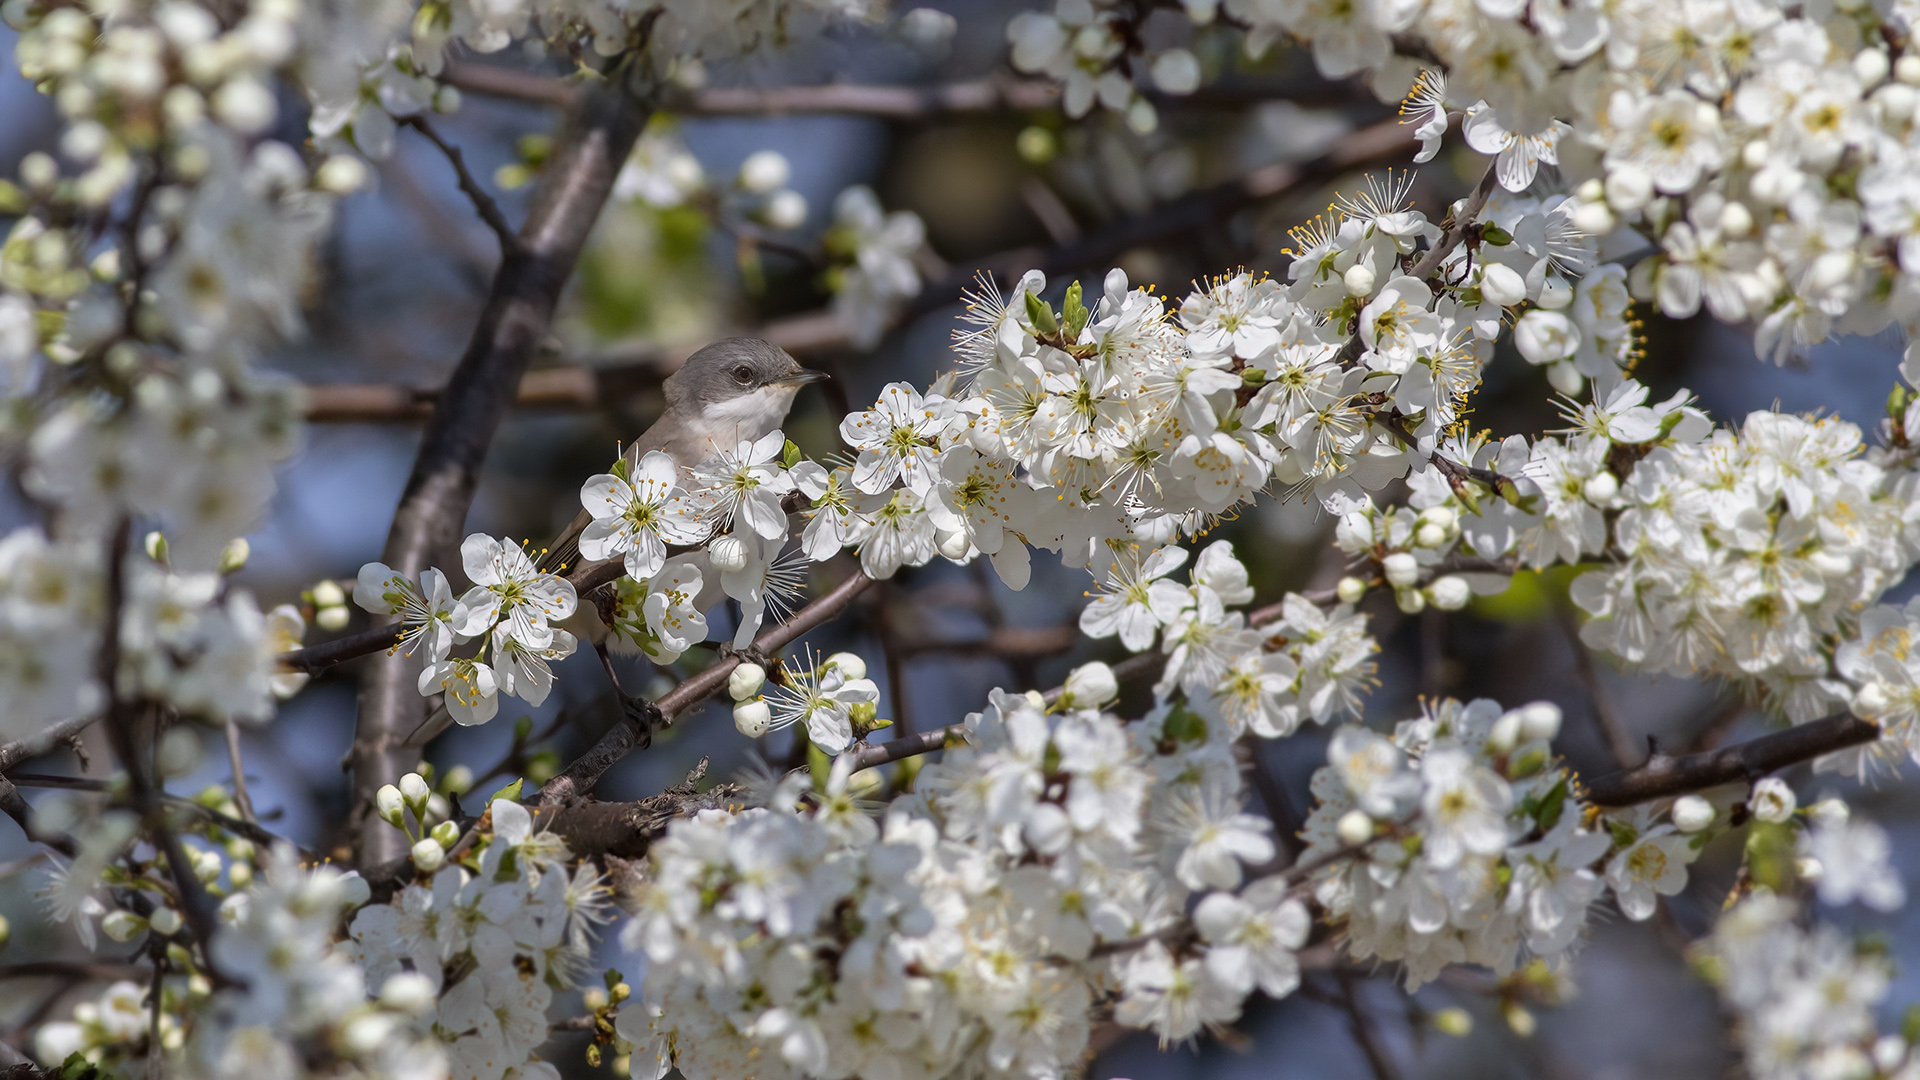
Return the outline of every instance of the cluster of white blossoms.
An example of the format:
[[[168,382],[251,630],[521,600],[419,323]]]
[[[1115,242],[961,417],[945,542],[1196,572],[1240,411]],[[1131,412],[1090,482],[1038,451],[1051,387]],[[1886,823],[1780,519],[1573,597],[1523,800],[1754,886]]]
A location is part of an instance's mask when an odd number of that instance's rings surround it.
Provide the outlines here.
[[[1619,233],[1615,251],[1646,243],[1655,253],[1634,266],[1635,294],[1678,318],[1706,309],[1725,321],[1757,323],[1757,350],[1776,361],[1838,333],[1872,333],[1896,324],[1909,339],[1920,326],[1920,186],[1912,167],[1920,147],[1920,56],[1912,53],[1913,5],[1804,4],[1793,2],[1670,4],[1639,0],[1616,6],[1525,0],[1184,0],[1185,15],[1197,28],[1221,20],[1236,28],[1249,55],[1260,56],[1282,38],[1309,43],[1319,72],[1331,79],[1366,73],[1384,100],[1415,89],[1411,106],[1434,148],[1452,113],[1462,116],[1466,144],[1495,159],[1500,182],[1516,192],[1532,184],[1541,165],[1557,167],[1563,190],[1579,193],[1574,212],[1594,235]],[[1063,81],[1069,106],[1083,112],[1093,99],[1124,109],[1135,93],[1120,64],[1134,56],[1112,28],[1127,21],[1131,9],[1115,0],[1062,0],[1055,15],[1016,15],[1008,30],[1015,66]],[[1196,87],[1202,72],[1182,62],[1170,91]]]
[[[395,649],[410,652],[425,644],[425,663],[417,685],[422,696],[442,695],[449,715],[460,725],[484,724],[498,712],[500,693],[518,697],[535,707],[545,702],[554,681],[549,663],[573,654],[578,644],[572,633],[551,624],[574,614],[578,599],[570,581],[539,569],[523,549],[483,534],[471,534],[462,542],[463,569],[472,586],[455,600],[443,572],[429,567],[414,582],[378,562],[363,565],[353,595],[355,602],[374,614],[397,616],[401,627]],[[480,642],[472,656],[452,656],[453,646],[476,640]]]
[[[619,1031],[636,1046],[632,1074],[650,1080],[673,1066],[689,1077],[1057,1076],[1072,1068],[1087,1046],[1091,1003],[1111,996],[1117,1020],[1178,1042],[1236,1018],[1248,993],[1289,994],[1299,981],[1294,951],[1307,940],[1308,913],[1282,876],[1244,883],[1245,866],[1261,866],[1276,854],[1269,821],[1240,812],[1241,782],[1231,745],[1239,730],[1170,703],[1131,725],[1104,710],[1117,689],[1104,664],[1076,670],[1060,703],[995,690],[990,708],[969,716],[943,761],[926,767],[877,823],[851,791],[845,758],[817,792],[800,775],[781,784],[767,806],[737,814],[713,810],[676,824],[651,851],[652,873],[623,939],[651,961],[641,999],[620,1014]]]
[[[1149,52],[1142,45],[1136,13],[1092,0],[1057,0],[1051,12],[1031,11],[1014,15],[1007,27],[1011,63],[1017,70],[1049,76],[1063,84],[1063,107],[1068,117],[1084,117],[1096,103],[1112,111],[1123,113],[1130,128],[1144,135],[1155,130],[1159,121],[1153,105],[1141,95],[1130,72],[1144,68],[1156,90],[1173,95],[1188,95],[1199,87],[1202,73],[1198,59],[1185,47],[1172,47]]]

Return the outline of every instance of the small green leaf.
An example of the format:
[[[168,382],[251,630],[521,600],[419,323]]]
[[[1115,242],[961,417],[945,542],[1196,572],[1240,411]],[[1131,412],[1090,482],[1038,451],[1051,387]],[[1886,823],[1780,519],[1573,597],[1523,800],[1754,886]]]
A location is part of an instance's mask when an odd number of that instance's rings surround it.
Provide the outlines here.
[[[1030,322],[1037,335],[1046,336],[1056,334],[1060,328],[1055,314],[1049,305],[1032,292],[1023,293],[1025,308]]]
[[[1896,421],[1900,421],[1904,419],[1907,409],[1913,398],[1912,392],[1903,384],[1896,384],[1888,396],[1886,404],[1886,411],[1888,416]]]
[[[1261,386],[1267,382],[1268,375],[1264,369],[1248,367],[1241,372],[1243,383],[1248,386]]]
[[[1542,830],[1550,832],[1557,824],[1562,815],[1568,794],[1567,782],[1563,776],[1542,799],[1536,814],[1536,818]]]
[[[1512,235],[1498,225],[1491,223],[1487,223],[1482,226],[1481,237],[1484,242],[1493,246],[1509,246],[1513,241]]]
[[[786,440],[783,447],[782,464],[783,468],[792,469],[804,459],[801,449],[791,440]]]
[[[604,981],[606,989],[611,992],[615,986],[624,981],[623,975],[616,969],[609,968],[604,975]]]
[[[1083,294],[1081,281],[1076,280],[1068,288],[1063,304],[1063,313],[1066,326],[1066,335],[1069,340],[1076,340],[1090,318],[1090,313],[1083,303],[1082,298]]]
[[[516,802],[520,801],[524,783],[523,779],[516,779],[512,782],[498,789],[487,799],[487,805],[491,806],[492,802],[504,799],[509,801]]]
[[[1901,1033],[1904,1039],[1910,1044],[1920,1039],[1920,1003],[1908,1007],[1903,1017],[1901,1025]]]
[[[513,729],[513,738],[516,743],[523,742],[529,737],[533,728],[533,721],[530,715],[523,715],[515,721]]]
[[[630,468],[625,455],[621,454],[617,459],[609,471],[624,482],[630,482]]]
[[[832,762],[828,755],[809,739],[807,745],[807,760],[814,791],[825,792],[831,772]]]

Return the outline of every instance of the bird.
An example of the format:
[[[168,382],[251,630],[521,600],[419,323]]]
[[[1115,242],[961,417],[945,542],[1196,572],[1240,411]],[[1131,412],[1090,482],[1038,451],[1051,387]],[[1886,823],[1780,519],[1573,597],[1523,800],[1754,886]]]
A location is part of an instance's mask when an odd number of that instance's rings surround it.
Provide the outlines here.
[[[665,452],[681,470],[689,469],[781,427],[801,387],[830,377],[824,372],[803,366],[785,350],[761,338],[733,337],[712,342],[695,352],[663,382],[664,412],[621,454],[631,471],[648,452]],[[622,691],[608,655],[608,648],[630,652],[600,617],[597,604],[582,596],[574,613],[557,625],[593,644],[624,707],[644,706]],[[579,538],[593,517],[583,508],[536,560],[537,569],[561,575],[579,562]],[[408,746],[421,746],[444,730],[451,719],[443,708],[438,709],[405,740]],[[706,587],[695,603],[704,610],[719,599],[719,574],[705,567]]]

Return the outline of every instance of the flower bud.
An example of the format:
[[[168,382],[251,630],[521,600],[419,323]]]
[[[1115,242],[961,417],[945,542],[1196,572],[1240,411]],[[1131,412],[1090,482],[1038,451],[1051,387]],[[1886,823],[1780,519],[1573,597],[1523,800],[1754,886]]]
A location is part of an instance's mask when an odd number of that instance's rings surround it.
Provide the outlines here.
[[[1851,710],[1859,718],[1871,720],[1885,713],[1890,705],[1890,698],[1879,683],[1867,683],[1854,693]]]
[[[1521,721],[1521,737],[1523,741],[1549,741],[1558,735],[1562,722],[1562,710],[1551,702],[1539,701],[1528,704],[1519,710]]]
[[[965,559],[972,546],[970,537],[963,531],[936,530],[936,547],[940,554],[951,561],[957,562]]]
[[[1482,272],[1481,292],[1484,299],[1502,307],[1511,307],[1522,303],[1527,297],[1526,281],[1518,272],[1501,263],[1487,263]]]
[[[1755,819],[1769,823],[1782,823],[1790,818],[1797,806],[1797,798],[1785,782],[1773,777],[1767,777],[1755,784],[1747,804]]]
[[[1359,578],[1349,575],[1341,578],[1336,585],[1336,596],[1343,604],[1354,604],[1364,597],[1367,590],[1366,583]]]
[[[1421,547],[1434,548],[1441,546],[1448,541],[1448,529],[1429,523],[1423,523],[1415,531],[1414,539],[1416,545]]]
[[[766,680],[766,671],[760,665],[748,662],[743,662],[737,666],[729,676],[728,689],[730,697],[737,702],[745,701],[758,695]]]
[[[1843,799],[1828,796],[1806,808],[1810,819],[1820,824],[1831,827],[1844,826],[1849,820],[1852,812]]]
[[[459,840],[461,833],[459,825],[455,821],[447,820],[435,825],[428,835],[445,849],[451,849]]]
[[[376,793],[376,808],[379,816],[390,824],[397,826],[401,825],[404,808],[404,798],[399,788],[391,784],[382,786]]]
[[[746,544],[737,537],[729,534],[715,538],[708,546],[709,557],[716,569],[725,572],[739,571],[747,565],[748,555]]]
[[[1754,227],[1754,221],[1751,211],[1741,202],[1736,200],[1727,202],[1718,217],[1718,226],[1723,235],[1730,238],[1740,238],[1749,235]]]
[[[152,530],[144,536],[143,548],[147,555],[156,562],[164,564],[168,561],[168,544],[163,533],[157,530]]]
[[[1451,1037],[1462,1038],[1471,1033],[1473,1025],[1472,1015],[1464,1009],[1457,1007],[1448,1007],[1436,1011],[1429,1017],[1434,1030]]]
[[[859,655],[848,652],[839,652],[829,656],[825,663],[836,667],[847,681],[863,679],[867,677],[867,665]]]
[[[763,212],[768,225],[776,230],[788,231],[800,228],[806,222],[808,207],[807,200],[800,193],[789,190],[781,190],[769,197]]]
[[[1458,575],[1448,575],[1437,579],[1427,587],[1426,592],[1429,600],[1435,608],[1445,611],[1455,611],[1464,608],[1471,598],[1471,589],[1466,580]]]
[[[1193,93],[1199,86],[1201,79],[1200,63],[1193,53],[1183,48],[1175,48],[1167,51],[1154,58],[1150,70],[1153,81],[1160,90],[1171,95],[1184,95]]]
[[[417,809],[427,801],[431,794],[431,790],[423,777],[418,772],[409,772],[400,778],[398,788],[407,803]]]
[[[1900,83],[1911,86],[1920,86],[1920,57],[1910,52],[1904,55],[1894,65],[1894,76]]]
[[[879,799],[884,793],[886,781],[878,769],[869,767],[855,772],[848,777],[846,792],[855,799]]]
[[[472,789],[475,778],[472,770],[469,766],[463,764],[452,767],[446,774],[443,780],[443,789],[456,794],[463,794]]]
[[[1628,165],[1616,169],[1607,176],[1604,182],[1607,201],[1613,209],[1620,213],[1631,214],[1641,210],[1653,194],[1652,177],[1647,170],[1638,166]]]
[[[343,606],[320,607],[316,611],[314,621],[318,628],[329,631],[338,631],[346,626],[350,617],[350,610]]]
[[[1342,843],[1352,847],[1365,843],[1373,837],[1375,825],[1372,819],[1364,812],[1356,809],[1348,812],[1340,818],[1337,824],[1337,833]]]
[[[1711,825],[1716,815],[1713,805],[1703,797],[1696,795],[1686,795],[1676,800],[1671,811],[1671,818],[1677,829],[1684,833],[1695,833]]]
[[[181,931],[183,924],[183,920],[180,914],[172,908],[162,907],[155,911],[149,919],[149,925],[154,932],[164,936],[170,936]]]
[[[1580,198],[1571,214],[1570,222],[1579,232],[1591,236],[1605,236],[1613,232],[1618,226],[1618,219],[1605,201],[1603,194],[1598,194],[1592,199]]]
[[[366,183],[368,172],[366,165],[356,156],[343,154],[331,157],[321,165],[314,175],[315,186],[324,191],[339,195],[346,195],[360,190]]]
[[[1486,747],[1492,753],[1500,756],[1508,753],[1520,742],[1522,727],[1522,719],[1519,710],[1511,710],[1498,717],[1490,729],[1487,738]]]
[[[1795,875],[1802,880],[1810,882],[1819,880],[1824,871],[1824,867],[1818,859],[1810,856],[1804,856],[1795,859]]]
[[[1514,1002],[1508,1002],[1502,1006],[1503,1018],[1515,1035],[1521,1038],[1530,1038],[1537,1028],[1537,1019],[1530,1011]]]
[[[771,727],[771,709],[765,701],[758,698],[737,703],[732,711],[736,729],[742,734],[751,738],[756,738],[766,733]]]
[[[338,1031],[337,1040],[340,1050],[350,1058],[365,1057],[374,1053],[394,1034],[396,1020],[391,1015],[377,1012],[367,1012],[349,1019]]]
[[[742,187],[751,192],[765,194],[784,188],[791,175],[790,165],[783,155],[773,150],[762,150],[749,155],[740,167],[739,180]]]
[[[1609,471],[1603,470],[1587,478],[1582,485],[1582,493],[1586,501],[1600,507],[1609,505],[1617,495],[1619,490],[1618,479]]]
[[[219,557],[218,570],[221,574],[232,574],[244,568],[250,557],[250,545],[244,537],[235,537],[224,546]]]
[[[406,971],[389,976],[382,984],[379,991],[379,999],[382,1004],[396,1011],[416,1016],[423,1015],[435,1007],[437,998],[431,981],[424,975],[417,972]]]
[[[345,605],[347,597],[337,581],[329,578],[317,582],[311,591],[313,603],[318,607],[329,607]]]
[[[1396,589],[1395,595],[1396,605],[1404,614],[1413,615],[1418,614],[1425,609],[1427,603],[1425,595],[1419,588],[1410,586]]]
[[[1344,274],[1342,279],[1346,292],[1352,297],[1365,297],[1371,293],[1376,283],[1376,276],[1370,267],[1364,262],[1359,262],[1350,267]]]
[[[1885,51],[1875,48],[1866,48],[1853,57],[1852,65],[1855,76],[1859,79],[1863,90],[1871,90],[1887,78],[1891,70],[1891,63]]]
[[[1062,703],[1070,708],[1096,708],[1117,697],[1118,691],[1117,680],[1110,666],[1103,662],[1094,661],[1076,668],[1071,672],[1066,680]]]
[[[117,909],[107,914],[101,921],[101,930],[111,939],[117,942],[126,942],[146,931],[148,921],[131,912]]]
[[[1431,524],[1450,531],[1457,521],[1457,514],[1449,507],[1442,505],[1430,507],[1421,511],[1417,519],[1423,524]]]
[[[444,864],[446,850],[433,838],[425,838],[414,844],[411,850],[412,860],[419,870],[428,873],[434,872]]]
[[[1410,586],[1417,582],[1419,574],[1419,566],[1414,556],[1406,552],[1395,552],[1386,556],[1382,561],[1383,573],[1388,583],[1398,588]]]

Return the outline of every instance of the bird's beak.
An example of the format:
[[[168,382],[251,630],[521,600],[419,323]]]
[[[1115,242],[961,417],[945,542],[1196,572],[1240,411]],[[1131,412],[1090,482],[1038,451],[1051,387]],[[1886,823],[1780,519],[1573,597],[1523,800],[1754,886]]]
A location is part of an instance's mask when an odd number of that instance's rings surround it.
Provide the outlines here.
[[[776,385],[801,385],[829,379],[831,377],[827,373],[819,370],[803,368],[794,373],[774,380]]]

